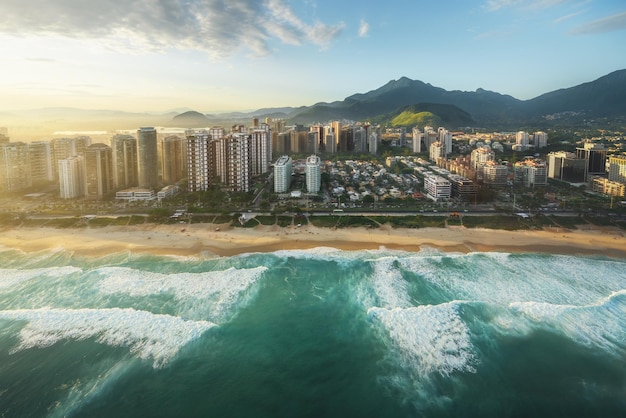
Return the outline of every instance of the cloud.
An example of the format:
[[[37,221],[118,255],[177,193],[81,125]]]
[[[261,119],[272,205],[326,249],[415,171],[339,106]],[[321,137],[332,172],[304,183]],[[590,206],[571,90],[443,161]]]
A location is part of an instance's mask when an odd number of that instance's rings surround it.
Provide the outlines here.
[[[584,13],[587,12],[584,10],[583,10],[563,16],[560,17],[554,20],[554,23],[561,23],[574,17]]]
[[[570,2],[572,0],[487,0],[483,6],[484,9],[491,12],[510,7],[515,7],[520,9],[533,10],[545,9],[551,7],[564,3]]]
[[[626,12],[622,12],[617,14],[593,21],[573,29],[570,33],[576,35],[594,34],[611,32],[621,30],[626,30]]]
[[[60,36],[77,39],[98,39],[114,49],[131,48],[135,50],[160,51],[170,48],[203,50],[215,57],[229,56],[242,48],[260,56],[270,53],[270,43],[274,40],[293,45],[308,43],[326,47],[341,34],[344,24],[326,24],[318,21],[306,22],[299,18],[284,0],[103,0],[91,1],[57,0],[38,1],[35,8],[32,2],[21,0],[1,0],[0,5],[0,33],[15,36]]]
[[[369,32],[370,28],[369,24],[363,20],[361,20],[358,33],[359,37],[366,37]]]

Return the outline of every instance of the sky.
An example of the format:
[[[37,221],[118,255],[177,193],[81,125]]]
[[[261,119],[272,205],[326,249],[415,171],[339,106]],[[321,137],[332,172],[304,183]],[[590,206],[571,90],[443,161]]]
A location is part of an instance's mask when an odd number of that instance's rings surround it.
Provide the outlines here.
[[[185,108],[210,113],[287,106],[300,106],[339,100],[356,93],[364,93],[404,76],[450,90],[472,91],[481,88],[527,100],[550,91],[592,81],[615,70],[626,69],[626,4],[625,0],[390,0],[383,1],[317,0],[0,0],[0,111],[54,107],[158,112]]]

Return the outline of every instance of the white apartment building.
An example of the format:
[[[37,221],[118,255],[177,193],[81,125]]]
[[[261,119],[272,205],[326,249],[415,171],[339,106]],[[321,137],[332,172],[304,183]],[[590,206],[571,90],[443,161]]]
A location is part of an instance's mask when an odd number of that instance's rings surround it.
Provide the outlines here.
[[[611,181],[626,184],[626,154],[624,155],[614,155],[609,157],[609,164],[608,179]]]
[[[446,156],[452,153],[452,135],[449,131],[444,128],[440,127],[439,129],[438,127],[438,135],[439,141],[442,145],[444,149],[445,155]]]
[[[412,149],[413,153],[421,153],[421,147],[423,136],[424,136],[420,131],[418,127],[414,127],[412,130]]]
[[[281,156],[274,165],[274,193],[285,193],[288,191],[291,184],[292,176],[292,159],[287,156]]]
[[[522,131],[518,131],[516,134],[516,145],[518,145],[525,148],[529,145],[529,136],[528,132]]]
[[[424,178],[424,189],[425,189],[427,198],[428,198],[436,202],[440,200],[446,200],[450,198],[451,194],[451,183],[446,179],[440,176],[432,175],[426,175]]]
[[[58,160],[58,169],[60,189],[60,198],[64,199],[68,199],[80,197],[84,196],[85,185],[86,181],[85,177],[84,156],[74,156],[69,158]]]
[[[446,154],[444,144],[438,141],[432,143],[429,148],[429,159],[434,162],[436,163],[437,162],[439,158],[444,158]]]
[[[319,193],[321,186],[321,161],[320,156],[312,155],[307,158],[305,172],[307,188],[307,193]]]
[[[187,165],[188,191],[192,192],[208,190],[213,180],[211,164],[214,158],[214,144],[209,133],[205,130],[200,130],[196,131],[190,130],[186,132],[187,150]]]
[[[487,162],[495,160],[495,152],[490,148],[484,147],[480,147],[475,149],[471,152],[470,161],[471,168],[476,171],[482,166],[486,164]]]

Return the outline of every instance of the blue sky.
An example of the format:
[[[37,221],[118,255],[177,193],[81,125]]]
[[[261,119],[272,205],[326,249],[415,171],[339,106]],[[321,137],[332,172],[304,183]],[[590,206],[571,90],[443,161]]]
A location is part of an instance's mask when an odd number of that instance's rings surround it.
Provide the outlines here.
[[[337,100],[380,87],[388,81],[405,76],[450,90],[472,90],[482,88],[525,99],[592,80],[616,70],[626,68],[626,3],[622,0],[511,0],[447,1],[391,0],[376,2],[327,0],[101,0],[1,0],[0,5],[0,97],[4,98],[1,110],[25,109],[57,106],[134,111],[163,111],[180,107],[209,112],[306,105]]]

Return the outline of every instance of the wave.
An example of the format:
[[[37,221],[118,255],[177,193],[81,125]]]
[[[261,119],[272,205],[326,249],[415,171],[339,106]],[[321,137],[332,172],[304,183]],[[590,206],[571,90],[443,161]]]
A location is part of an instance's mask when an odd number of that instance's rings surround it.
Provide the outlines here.
[[[259,279],[267,269],[264,265],[255,268],[245,269],[230,268],[222,271],[214,271],[199,273],[179,273],[166,275],[159,273],[148,272],[124,267],[104,267],[94,271],[105,278],[99,282],[99,290],[106,294],[123,294],[133,297],[139,297],[164,294],[171,294],[179,301],[187,305],[187,315],[193,312],[208,312],[212,320],[220,322],[226,320],[233,306],[237,305],[248,289]]]
[[[397,263],[400,268],[415,275],[417,279],[426,282],[430,288],[436,289],[443,293],[448,300],[474,300],[497,304],[506,304],[521,301],[533,301],[560,304],[584,305],[590,303],[615,288],[626,287],[626,276],[623,262],[592,259],[580,260],[576,257],[568,256],[525,255],[521,256],[504,253],[473,253],[461,256],[411,257],[399,258]]]
[[[560,334],[580,344],[588,347],[599,348],[610,354],[624,355],[626,351],[626,288],[615,292],[595,303],[583,306],[565,305],[557,305],[548,303],[532,302],[516,302],[509,305],[511,312],[520,316],[529,322],[530,329],[542,329]]]
[[[161,368],[173,358],[184,345],[198,338],[207,330],[217,325],[207,321],[189,321],[176,317],[135,310],[131,308],[124,309],[115,308],[111,309],[43,309],[0,311],[0,318],[11,321],[27,321],[27,325],[20,330],[20,344],[11,350],[12,354],[26,349],[48,347],[62,340],[74,340],[78,341],[93,338],[100,343],[115,347],[128,347],[132,354],[144,360],[152,359],[154,368]]]
[[[373,305],[385,308],[404,308],[412,306],[411,299],[408,292],[408,282],[403,278],[400,270],[395,267],[396,258],[392,257],[386,257],[373,262],[372,284],[377,300]]]
[[[79,268],[68,266],[66,267],[59,267],[43,268],[22,270],[12,269],[0,269],[0,290],[6,289],[30,280],[41,277],[52,278],[60,277],[80,272],[83,271]]]
[[[397,308],[391,309],[376,307],[368,309],[368,314],[370,318],[382,324],[392,343],[391,350],[398,353],[402,367],[407,367],[418,372],[421,377],[436,372],[446,377],[455,372],[476,372],[474,366],[476,359],[468,329],[458,314],[459,303],[454,302],[437,305],[429,305],[406,308]]]

